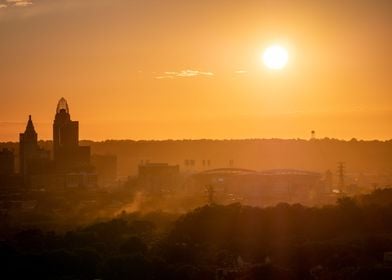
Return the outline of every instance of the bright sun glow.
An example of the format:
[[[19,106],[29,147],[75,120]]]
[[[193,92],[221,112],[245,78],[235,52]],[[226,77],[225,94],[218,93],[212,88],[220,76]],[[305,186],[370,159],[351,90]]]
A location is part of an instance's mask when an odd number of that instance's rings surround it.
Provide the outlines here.
[[[288,59],[289,58],[288,53],[286,49],[279,45],[274,45],[269,47],[264,51],[263,56],[263,61],[266,66],[271,69],[278,70],[283,68],[287,65]]]

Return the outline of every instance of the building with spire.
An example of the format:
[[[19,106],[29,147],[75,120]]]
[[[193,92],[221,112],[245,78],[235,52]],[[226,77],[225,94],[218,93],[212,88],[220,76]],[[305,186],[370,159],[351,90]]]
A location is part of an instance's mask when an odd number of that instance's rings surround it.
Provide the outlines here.
[[[24,176],[28,175],[29,169],[29,164],[37,154],[37,152],[39,149],[38,145],[37,134],[34,127],[31,115],[30,114],[27,124],[26,128],[24,133],[20,133],[19,150],[19,166],[20,174]]]
[[[53,124],[53,157],[56,167],[59,172],[79,172],[90,167],[90,147],[84,146],[79,146],[79,122],[71,120],[69,108],[67,101],[63,98],[61,98],[58,103],[56,110],[55,118]]]
[[[79,123],[76,121],[72,121],[69,111],[69,107],[65,99],[61,98],[57,105],[55,119],[53,123],[53,161],[49,151],[40,148],[38,144],[38,138],[31,116],[30,116],[24,133],[20,133],[19,169],[24,185],[36,189],[49,189],[53,190],[57,189],[73,187],[93,187],[97,185],[97,175],[90,163],[90,147],[84,146],[79,146]]]
[[[19,150],[19,172],[23,179],[25,185],[31,186],[32,180],[33,177],[38,175],[47,174],[51,172],[50,152],[40,148],[38,144],[38,136],[35,130],[31,115],[30,114],[27,124],[26,128],[24,133],[20,133]]]

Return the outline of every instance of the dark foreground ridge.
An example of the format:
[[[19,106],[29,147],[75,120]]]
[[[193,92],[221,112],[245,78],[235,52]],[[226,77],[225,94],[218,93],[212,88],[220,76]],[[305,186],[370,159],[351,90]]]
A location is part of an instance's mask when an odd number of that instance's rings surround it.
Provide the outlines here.
[[[392,189],[376,190],[370,195],[339,199],[337,205],[311,208],[298,205],[280,204],[274,207],[260,208],[234,204],[225,206],[211,205],[199,208],[180,217],[160,212],[145,214],[137,213],[129,214],[123,213],[115,219],[96,223],[64,233],[46,232],[40,230],[38,225],[29,229],[2,233],[3,240],[0,246],[0,254],[2,261],[2,275],[8,275],[10,279],[183,279],[392,279],[392,265],[390,256],[392,249]]]

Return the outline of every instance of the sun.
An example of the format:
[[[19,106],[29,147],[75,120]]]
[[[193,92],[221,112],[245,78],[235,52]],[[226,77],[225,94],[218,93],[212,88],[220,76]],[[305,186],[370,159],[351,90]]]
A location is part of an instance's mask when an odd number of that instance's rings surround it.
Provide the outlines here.
[[[272,45],[265,50],[262,57],[264,64],[269,68],[274,70],[278,70],[282,69],[287,65],[289,58],[288,51],[283,47],[279,45]]]

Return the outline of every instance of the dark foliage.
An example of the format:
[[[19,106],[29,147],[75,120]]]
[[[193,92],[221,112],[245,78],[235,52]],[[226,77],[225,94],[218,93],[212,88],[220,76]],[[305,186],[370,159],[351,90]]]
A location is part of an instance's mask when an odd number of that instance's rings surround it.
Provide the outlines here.
[[[356,198],[341,198],[337,205],[319,208],[310,208],[299,205],[280,204],[274,207],[258,208],[235,204],[226,206],[216,205],[206,206],[195,210],[183,216],[167,227],[151,222],[162,219],[162,214],[150,214],[149,219],[135,219],[134,214],[124,215],[110,221],[98,223],[62,234],[34,229],[23,230],[0,242],[0,254],[3,279],[23,279],[27,278],[44,279],[247,279],[392,279],[392,266],[384,260],[384,254],[392,251],[392,199],[391,190],[382,190],[369,195]]]

